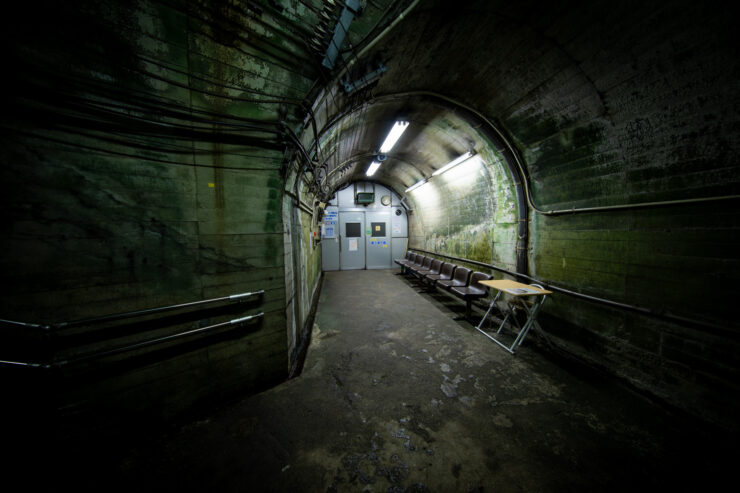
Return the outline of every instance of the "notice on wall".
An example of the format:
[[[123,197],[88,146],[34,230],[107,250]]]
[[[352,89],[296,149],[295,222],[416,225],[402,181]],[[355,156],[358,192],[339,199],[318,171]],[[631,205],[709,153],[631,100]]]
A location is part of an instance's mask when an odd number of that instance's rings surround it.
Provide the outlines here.
[[[329,239],[331,238],[335,238],[335,232],[337,224],[338,218],[338,212],[334,210],[327,210],[324,217],[324,222],[322,226],[322,236]]]
[[[348,238],[348,247],[349,251],[357,251],[358,249],[358,243],[357,238]]]

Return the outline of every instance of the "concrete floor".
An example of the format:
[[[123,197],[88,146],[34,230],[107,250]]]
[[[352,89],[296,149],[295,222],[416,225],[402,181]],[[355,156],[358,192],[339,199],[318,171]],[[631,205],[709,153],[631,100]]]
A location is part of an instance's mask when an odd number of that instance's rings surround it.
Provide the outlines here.
[[[461,312],[464,305],[444,296],[417,293],[407,279],[388,271],[326,272],[310,348],[302,374],[293,380],[192,421],[144,437],[130,437],[88,449],[88,458],[65,466],[55,483],[76,489],[245,492],[266,491],[315,492],[354,491],[393,492],[409,491],[460,492],[685,491],[712,491],[716,479],[727,474],[734,439],[700,427],[590,370],[553,361],[531,340],[513,357],[475,331],[470,323],[452,321],[453,312]]]

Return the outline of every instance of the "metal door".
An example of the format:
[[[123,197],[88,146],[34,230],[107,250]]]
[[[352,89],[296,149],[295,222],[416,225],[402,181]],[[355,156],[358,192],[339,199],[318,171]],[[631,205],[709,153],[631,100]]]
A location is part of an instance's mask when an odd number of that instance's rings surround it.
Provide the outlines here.
[[[380,212],[367,212],[366,217],[368,233],[366,239],[366,243],[367,251],[366,255],[367,263],[367,269],[387,269],[391,267],[391,233],[390,229],[391,217],[387,210]]]
[[[339,212],[340,232],[340,266],[341,270],[365,269],[365,249],[364,212]]]

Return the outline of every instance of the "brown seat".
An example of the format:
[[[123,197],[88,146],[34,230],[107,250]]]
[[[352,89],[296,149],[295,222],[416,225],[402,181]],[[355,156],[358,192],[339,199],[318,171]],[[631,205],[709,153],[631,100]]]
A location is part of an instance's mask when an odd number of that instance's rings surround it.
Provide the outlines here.
[[[425,278],[430,285],[430,286],[434,286],[437,281],[444,280],[446,281],[452,279],[453,275],[456,265],[451,263],[443,263],[440,272],[436,274],[426,274]]]
[[[458,287],[467,286],[468,282],[468,278],[472,270],[462,267],[458,266],[455,270],[452,279],[446,280],[438,280],[437,285],[448,291],[453,287]]]
[[[426,270],[430,267],[433,259],[430,257],[423,257],[423,260],[421,264],[416,264],[409,266],[409,270],[414,274],[418,274],[419,271]]]
[[[424,277],[430,274],[439,274],[443,263],[443,261],[437,259],[433,259],[428,269],[422,269],[416,272],[419,276]]]
[[[401,275],[405,274],[405,272],[409,264],[412,263],[415,258],[416,254],[409,251],[407,251],[405,258],[397,259],[393,261],[401,267],[400,273],[397,273],[397,275]]]
[[[431,287],[434,284],[427,281],[427,275],[437,275],[439,274],[444,263],[442,260],[434,259],[428,269],[423,269],[416,272],[421,282],[421,284],[425,286],[421,292],[428,292]]]
[[[412,262],[411,261],[408,265],[409,268],[413,266],[421,266],[421,265],[426,257],[420,254],[416,254]]]
[[[412,254],[413,256],[405,265],[403,274],[407,275],[413,274],[412,269],[420,267],[426,257],[420,254]]]
[[[486,297],[488,294],[488,287],[479,283],[481,282],[479,281],[492,279],[491,275],[480,272],[474,272],[470,279],[470,283],[466,286],[459,286],[451,287],[450,292],[466,301],[466,311],[465,318],[470,317],[472,300]]]
[[[398,259],[394,259],[394,262],[399,265],[403,267],[404,266],[413,258],[411,257],[416,255],[409,251],[407,251],[406,256],[403,258]]]
[[[412,253],[410,259],[404,264],[405,270],[404,268],[405,273],[408,273],[411,267],[416,264],[417,260],[420,264],[422,255]]]

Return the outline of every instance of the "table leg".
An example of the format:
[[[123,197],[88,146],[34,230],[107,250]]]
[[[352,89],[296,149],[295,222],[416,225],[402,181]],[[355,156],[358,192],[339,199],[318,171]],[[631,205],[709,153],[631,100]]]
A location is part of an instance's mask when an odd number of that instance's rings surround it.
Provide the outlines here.
[[[494,299],[491,303],[486,313],[481,321],[476,328],[477,330],[482,331],[481,329],[485,321],[491,312],[495,305],[501,294],[501,291],[499,291]]]
[[[514,348],[521,345],[533,325],[539,326],[536,321],[537,314],[546,298],[545,296],[541,297],[530,309],[525,302],[522,305],[527,314],[527,318],[524,325],[520,325],[513,313],[512,305],[507,302],[508,312],[501,323],[496,333],[499,334],[509,317],[511,316],[519,329],[519,331],[510,347],[508,347],[491,335],[482,329],[485,322],[502,293],[500,290],[494,299],[491,303],[486,313],[480,323],[474,328],[510,353],[514,354]]]
[[[531,328],[534,323],[535,323],[537,314],[545,299],[545,297],[543,297],[530,309],[524,306],[528,313],[527,321],[514,342],[514,345],[521,345],[521,344]]]

